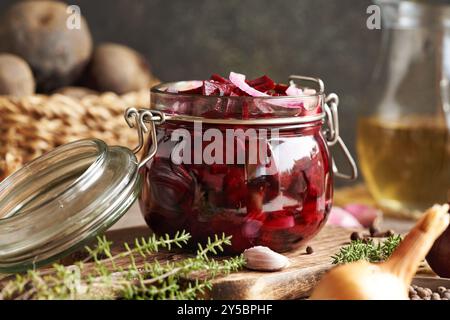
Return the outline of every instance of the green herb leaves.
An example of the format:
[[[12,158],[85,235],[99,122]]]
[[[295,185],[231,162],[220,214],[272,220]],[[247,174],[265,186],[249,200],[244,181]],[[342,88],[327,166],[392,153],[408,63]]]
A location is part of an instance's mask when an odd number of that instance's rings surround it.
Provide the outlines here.
[[[161,262],[156,259],[156,255],[161,249],[170,250],[175,247],[180,248],[188,242],[190,235],[184,231],[178,233],[172,238],[168,236],[160,237],[153,236],[148,239],[136,239],[133,246],[124,243],[124,251],[116,254],[112,254],[111,243],[104,237],[98,238],[98,245],[94,248],[85,248],[89,257],[71,266],[65,266],[57,264],[50,269],[39,271],[31,270],[23,275],[16,275],[14,279],[4,282],[0,286],[0,299],[154,299],[193,299],[203,295],[212,287],[212,279],[217,276],[236,271],[243,267],[245,262],[242,256],[219,260],[211,259],[209,255],[224,251],[223,247],[231,244],[231,238],[224,235],[209,239],[205,246],[199,245],[195,255],[184,259],[175,259]]]
[[[384,261],[391,256],[394,250],[395,250],[402,240],[401,236],[397,235],[398,236],[391,236],[383,242],[377,244],[371,239],[360,240],[356,240],[352,241],[349,245],[342,247],[338,253],[332,257],[333,260],[332,264],[341,264],[353,262],[363,260],[370,262],[379,262]]]

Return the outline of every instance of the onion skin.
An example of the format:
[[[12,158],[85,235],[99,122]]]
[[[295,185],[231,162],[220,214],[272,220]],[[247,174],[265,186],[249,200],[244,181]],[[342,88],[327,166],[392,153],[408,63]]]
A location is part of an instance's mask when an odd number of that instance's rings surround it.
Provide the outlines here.
[[[437,239],[428,255],[426,259],[431,268],[435,273],[441,277],[450,278],[450,228],[447,229],[440,238]]]
[[[389,259],[385,262],[377,264],[361,261],[336,267],[323,277],[311,295],[312,300],[331,300],[335,299],[350,300],[403,300],[408,299],[408,288],[419,265],[433,245],[434,241],[443,233],[450,223],[449,205],[440,206],[436,205],[426,212],[404,239]]]
[[[364,261],[354,263],[337,267],[323,277],[319,284],[315,289],[310,299],[315,300],[404,300],[408,299],[408,286],[399,278],[384,270],[378,265]]]

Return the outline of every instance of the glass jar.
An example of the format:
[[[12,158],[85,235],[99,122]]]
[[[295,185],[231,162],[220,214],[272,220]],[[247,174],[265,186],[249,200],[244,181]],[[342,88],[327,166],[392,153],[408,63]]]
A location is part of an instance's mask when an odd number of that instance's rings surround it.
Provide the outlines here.
[[[165,121],[157,126],[157,151],[152,141],[145,146],[145,153],[155,155],[143,168],[143,189],[140,198],[140,208],[147,223],[156,234],[172,234],[180,230],[187,230],[193,238],[192,245],[206,241],[211,235],[224,233],[233,236],[230,253],[241,253],[244,249],[257,245],[267,246],[279,252],[290,250],[304,244],[322,228],[331,209],[333,192],[332,162],[329,154],[328,143],[342,142],[335,131],[337,127],[337,115],[330,110],[337,111],[337,96],[332,95],[327,98],[331,108],[324,104],[325,98],[323,91],[299,97],[224,97],[191,95],[170,93],[171,88],[196,87],[192,82],[166,83],[151,90],[151,109],[164,113]],[[322,129],[326,113],[325,109],[330,114],[333,133],[325,133],[330,141],[326,141]],[[314,80],[321,86],[321,80]]]
[[[0,272],[18,272],[47,265],[83,247],[114,224],[132,205],[139,196],[144,217],[155,232],[172,234],[183,229],[193,235],[190,245],[196,247],[198,242],[222,232],[233,236],[231,252],[241,253],[243,249],[256,244],[267,245],[282,252],[300,245],[315,235],[324,224],[331,207],[333,170],[337,176],[352,178],[356,176],[356,166],[339,135],[337,107],[339,98],[333,94],[325,98],[322,80],[293,75],[292,79],[312,81],[318,85],[318,93],[293,97],[252,98],[248,97],[210,97],[164,92],[168,88],[185,87],[193,82],[183,82],[161,85],[152,89],[152,109],[128,109],[124,117],[130,127],[137,127],[140,144],[133,150],[118,146],[109,146],[97,139],[80,140],[60,147],[34,160],[0,183]],[[351,175],[340,174],[329,156],[328,145],[338,144],[351,162]],[[216,140],[231,130],[231,147],[226,143],[217,148]],[[136,155],[143,147],[147,131],[149,136],[142,159],[138,161]],[[232,137],[241,128],[243,135]]]
[[[450,191],[450,28],[450,5],[435,5],[406,1],[376,1],[381,5],[384,22],[382,56],[375,71],[369,94],[369,113],[360,119],[358,129],[358,141],[357,145],[360,164],[369,190],[381,207],[387,212],[409,217],[416,217],[427,208],[436,203],[444,203],[449,201]]]

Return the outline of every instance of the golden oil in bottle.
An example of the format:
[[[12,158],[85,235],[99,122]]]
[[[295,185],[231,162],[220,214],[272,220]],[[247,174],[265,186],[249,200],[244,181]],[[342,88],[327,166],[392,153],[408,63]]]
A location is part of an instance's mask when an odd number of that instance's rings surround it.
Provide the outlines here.
[[[375,117],[362,118],[358,125],[358,141],[357,145],[360,164],[369,190],[381,207],[390,212],[413,217],[435,203],[445,203],[449,201],[450,191],[450,129],[446,125],[443,119],[434,118],[429,116],[410,116],[402,119],[393,121]]]

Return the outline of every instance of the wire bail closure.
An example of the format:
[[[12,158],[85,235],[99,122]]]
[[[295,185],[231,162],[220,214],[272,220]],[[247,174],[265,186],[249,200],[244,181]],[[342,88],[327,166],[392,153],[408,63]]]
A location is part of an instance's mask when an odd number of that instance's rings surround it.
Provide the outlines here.
[[[144,109],[128,108],[125,112],[125,119],[130,128],[137,127],[138,137],[138,145],[133,149],[133,153],[135,154],[139,153],[142,149],[144,145],[144,134],[149,133],[151,141],[151,145],[150,149],[147,154],[139,163],[138,169],[140,169],[145,166],[147,162],[151,160],[155,155],[157,151],[158,145],[156,130],[156,125],[159,125],[165,122],[165,114],[162,112],[154,110]],[[150,124],[150,128],[147,128],[146,122]],[[134,124],[132,120],[132,119],[134,119]]]
[[[339,98],[337,94],[332,93],[326,96],[323,106],[323,113],[319,115],[309,116],[309,119],[295,118],[274,119],[272,124],[293,123],[304,123],[310,121],[316,121],[321,119],[325,119],[326,125],[323,132],[329,147],[337,145],[344,155],[350,167],[351,172],[348,174],[340,172],[333,158],[332,161],[333,172],[337,177],[349,180],[355,180],[358,175],[358,171],[356,163],[344,142],[340,136],[338,112]],[[141,151],[145,143],[144,134],[149,134],[151,141],[151,145],[146,155],[142,159],[139,164],[139,170],[143,167],[155,156],[158,146],[156,131],[156,126],[162,124],[168,120],[181,121],[202,121],[202,118],[179,115],[167,115],[162,111],[146,109],[127,108],[124,116],[127,123],[130,128],[136,128],[138,133],[138,145],[133,149],[133,153],[137,154]],[[204,121],[212,124],[229,123],[249,124],[252,125],[263,124],[271,121],[266,119],[246,120],[208,119]],[[295,80],[313,82],[318,85],[319,94],[323,95],[325,88],[323,81],[318,78],[314,78],[296,75],[290,75],[289,80],[295,84]]]
[[[336,177],[348,180],[353,180],[357,179],[358,175],[358,169],[356,163],[351,154],[348,148],[341,137],[340,138],[339,120],[338,114],[339,98],[337,94],[332,93],[327,96],[325,100],[324,106],[324,110],[326,114],[327,123],[327,127],[324,132],[327,142],[330,147],[337,145],[344,155],[349,165],[351,170],[350,174],[342,173],[336,165],[336,164],[333,158],[333,171]]]
[[[332,93],[326,96],[324,104],[324,110],[326,121],[326,127],[324,130],[324,135],[327,141],[328,146],[332,147],[337,144],[344,155],[350,167],[350,174],[342,173],[337,166],[333,158],[332,160],[333,172],[337,177],[348,180],[355,180],[358,176],[358,169],[356,163],[349,150],[340,136],[339,117],[338,111],[339,101],[338,94]],[[320,79],[296,75],[291,75],[289,79],[291,83],[297,80],[317,83],[319,93],[324,94],[325,90],[324,82]]]

